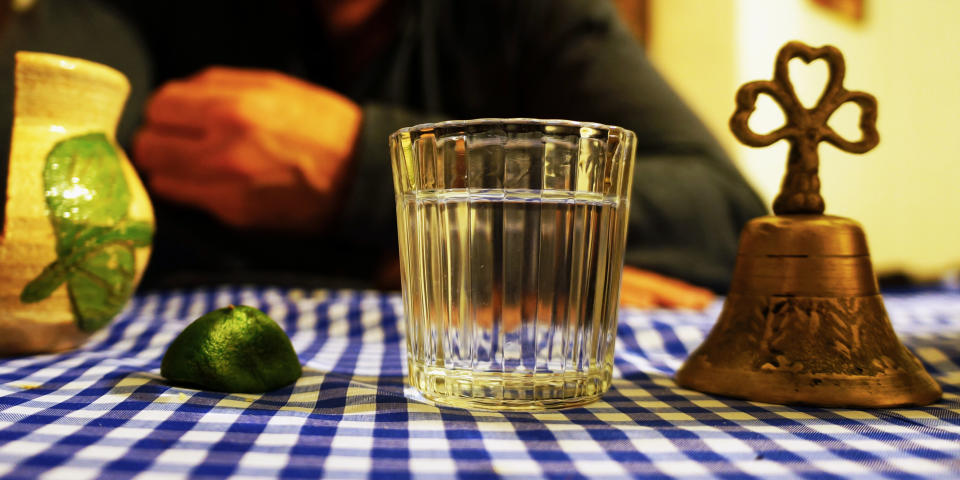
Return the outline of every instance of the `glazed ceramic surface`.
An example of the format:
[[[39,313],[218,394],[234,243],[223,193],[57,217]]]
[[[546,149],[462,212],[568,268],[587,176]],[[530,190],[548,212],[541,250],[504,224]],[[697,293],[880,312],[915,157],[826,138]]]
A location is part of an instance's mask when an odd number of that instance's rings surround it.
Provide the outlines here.
[[[116,70],[90,61],[41,53],[19,52],[16,57],[14,121],[12,134],[5,221],[0,239],[0,355],[69,349],[82,341],[87,335],[108,323],[123,307],[132,294],[147,264],[154,227],[153,214],[148,196],[123,151],[117,145],[113,135],[130,87],[126,78]]]

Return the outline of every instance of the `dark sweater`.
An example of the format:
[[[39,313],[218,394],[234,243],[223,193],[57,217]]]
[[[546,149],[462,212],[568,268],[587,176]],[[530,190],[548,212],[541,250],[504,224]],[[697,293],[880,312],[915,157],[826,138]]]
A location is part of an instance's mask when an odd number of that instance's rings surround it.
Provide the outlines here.
[[[343,286],[367,285],[379,267],[398,251],[393,193],[386,138],[396,128],[437,120],[488,117],[560,118],[614,124],[636,131],[638,143],[626,263],[654,270],[718,290],[726,289],[735,256],[738,232],[747,219],[766,213],[764,206],[708,132],[655,71],[609,4],[598,0],[395,1],[377,17],[387,41],[373,52],[359,50],[364,43],[327,37],[312,1],[253,2],[220,0],[147,2],[114,0],[113,5],[140,28],[155,75],[152,87],[214,64],[275,69],[339,91],[363,106],[364,118],[345,204],[334,224],[325,234],[311,237],[231,230],[202,213],[156,200],[158,227],[155,255],[145,281],[153,284],[235,281],[283,281],[286,275],[298,284],[328,283]],[[119,29],[113,32],[119,43],[129,32]],[[130,104],[131,113],[142,109],[142,104]]]

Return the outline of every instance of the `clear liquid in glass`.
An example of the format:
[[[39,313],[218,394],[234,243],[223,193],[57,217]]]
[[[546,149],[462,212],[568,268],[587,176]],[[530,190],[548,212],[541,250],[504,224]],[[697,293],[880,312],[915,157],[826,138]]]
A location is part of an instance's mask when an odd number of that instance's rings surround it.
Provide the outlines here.
[[[397,211],[408,228],[401,233],[408,345],[409,380],[428,398],[459,406],[503,409],[558,408],[586,403],[595,399],[609,387],[615,336],[619,282],[622,269],[622,253],[617,251],[619,202],[596,194],[505,189],[485,191],[449,190],[407,193]]]

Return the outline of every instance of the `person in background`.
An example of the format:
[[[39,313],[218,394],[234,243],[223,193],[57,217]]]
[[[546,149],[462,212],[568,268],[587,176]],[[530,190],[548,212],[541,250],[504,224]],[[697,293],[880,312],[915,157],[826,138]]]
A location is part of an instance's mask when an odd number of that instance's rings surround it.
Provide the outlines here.
[[[727,285],[734,261],[739,230],[748,219],[766,213],[762,203],[704,127],[658,75],[608,3],[589,0],[546,0],[467,2],[440,0],[281,0],[269,3],[225,0],[148,2],[115,1],[108,4],[136,26],[145,47],[134,34],[124,46],[146,59],[157,89],[145,105],[134,94],[128,109],[133,116],[142,108],[143,124],[132,143],[132,158],[146,179],[156,204],[158,229],[153,260],[143,283],[149,286],[183,286],[200,283],[257,282],[356,287],[388,284],[396,278],[397,237],[386,137],[397,128],[432,121],[486,117],[562,118],[619,125],[637,132],[638,140],[623,291],[625,304],[700,308]],[[117,36],[118,32],[87,28],[92,35]]]

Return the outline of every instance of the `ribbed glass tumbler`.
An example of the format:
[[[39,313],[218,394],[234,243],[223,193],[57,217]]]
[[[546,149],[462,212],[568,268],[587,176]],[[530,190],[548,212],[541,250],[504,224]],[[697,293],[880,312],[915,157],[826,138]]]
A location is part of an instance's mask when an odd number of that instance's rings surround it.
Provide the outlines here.
[[[566,121],[522,119],[485,119],[420,125],[396,131],[390,138],[396,197],[410,382],[430,399],[455,406],[503,410],[530,410],[575,406],[593,401],[605,392],[610,384],[635,144],[634,133],[618,127]]]

